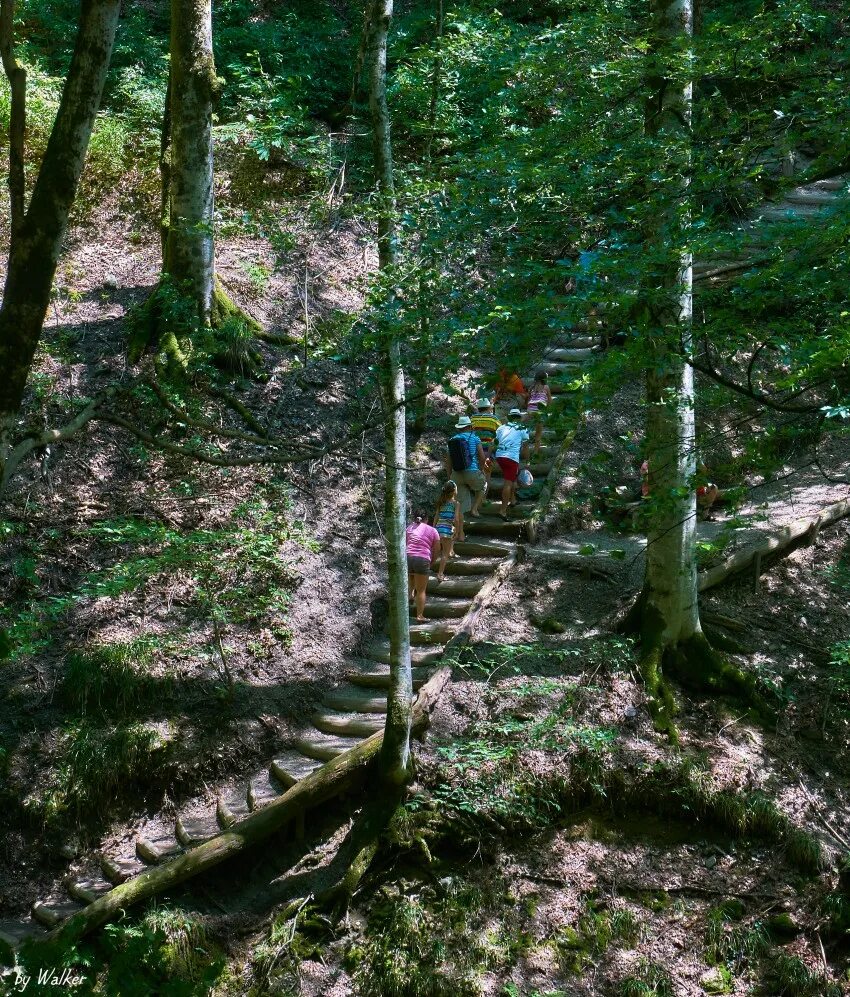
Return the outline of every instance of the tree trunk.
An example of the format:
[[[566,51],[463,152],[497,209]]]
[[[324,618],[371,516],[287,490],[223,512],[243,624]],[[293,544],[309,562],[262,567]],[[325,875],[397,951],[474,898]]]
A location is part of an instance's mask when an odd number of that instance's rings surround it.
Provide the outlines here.
[[[385,779],[396,786],[409,779],[412,685],[406,552],[406,416],[404,402],[405,389],[398,342],[392,320],[393,297],[392,282],[397,256],[394,184],[389,115],[386,92],[387,37],[393,13],[393,0],[378,0],[371,7],[369,101],[372,124],[374,167],[379,206],[378,223],[379,266],[386,291],[382,321],[381,391],[386,415],[385,428],[386,493],[385,500],[385,539],[388,567],[390,649],[390,684],[388,692],[386,729],[382,749],[382,766]]]
[[[416,433],[424,432],[427,425],[428,401],[429,358],[431,347],[431,323],[429,311],[430,303],[426,296],[426,282],[420,275],[418,294],[418,310],[419,338],[416,344],[415,364],[413,378],[413,385],[416,397],[413,403],[413,428]]]
[[[650,503],[645,586],[639,603],[643,675],[656,725],[675,738],[673,698],[662,674],[662,665],[676,672],[685,682],[703,689],[741,693],[757,706],[762,706],[753,678],[742,673],[711,648],[700,626],[695,544],[697,515],[695,403],[693,369],[681,359],[692,352],[693,273],[691,256],[687,248],[690,135],[693,84],[656,76],[646,111],[646,133],[657,141],[660,158],[668,158],[682,178],[681,192],[660,211],[648,241],[661,261],[661,273],[651,274],[646,293],[649,306],[646,445],[649,470]],[[684,35],[686,42],[693,37],[693,0],[652,0],[656,26],[652,55],[660,65],[676,65]]]
[[[62,98],[26,214],[21,219],[12,242],[0,316],[0,446],[0,478],[11,444],[11,437],[49,303],[53,279],[106,78],[118,21],[120,0],[83,0],[75,46]],[[16,123],[22,121],[23,108],[18,101]],[[23,206],[18,199],[18,214]]]
[[[168,205],[168,225],[164,269],[179,289],[196,303],[200,325],[209,325],[212,312],[215,281],[213,224],[214,220],[212,105],[216,82],[212,45],[212,0],[172,0],[171,11],[170,120],[171,124]]]
[[[697,501],[694,483],[696,468],[693,370],[679,358],[680,349],[690,351],[692,312],[692,260],[684,247],[687,178],[680,196],[661,212],[649,237],[665,269],[648,280],[650,330],[648,336],[646,455],[649,465],[650,514],[647,541],[646,577],[642,605],[641,630],[644,674],[651,707],[660,725],[668,727],[672,701],[661,676],[662,661],[684,643],[700,638],[695,543]],[[658,141],[660,157],[669,156],[667,144],[680,151],[683,176],[687,177],[690,165],[687,144],[692,112],[692,82],[683,85],[660,76],[652,80],[653,90],[646,107],[646,132]],[[693,37],[693,0],[653,0],[655,31],[652,55],[665,66],[682,35]],[[664,288],[660,302],[652,290],[660,284]]]
[[[24,160],[26,113],[26,70],[17,61],[14,50],[14,24],[15,0],[0,0],[0,53],[4,70],[10,86],[9,165],[8,183],[10,192],[10,221],[12,243],[16,240],[24,220],[25,192],[25,165]]]
[[[159,160],[161,195],[160,229],[161,255],[164,267],[167,256],[171,207],[171,144],[172,138],[171,113],[172,72],[170,66],[160,138],[160,156]]]

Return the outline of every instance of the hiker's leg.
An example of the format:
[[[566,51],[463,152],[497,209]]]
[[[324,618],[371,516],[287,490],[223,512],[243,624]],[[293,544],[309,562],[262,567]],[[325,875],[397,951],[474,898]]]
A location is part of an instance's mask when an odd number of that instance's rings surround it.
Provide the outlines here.
[[[441,554],[438,572],[437,576],[439,581],[443,581],[444,577],[446,564],[451,552],[452,541],[451,538],[442,537]]]
[[[425,619],[424,613],[426,600],[426,591],[428,575],[414,575],[416,619],[421,622]]]

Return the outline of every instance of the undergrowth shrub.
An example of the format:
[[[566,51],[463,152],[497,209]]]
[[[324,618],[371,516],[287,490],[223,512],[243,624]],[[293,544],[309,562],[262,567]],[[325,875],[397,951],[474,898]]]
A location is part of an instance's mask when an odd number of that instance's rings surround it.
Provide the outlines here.
[[[47,785],[25,799],[23,808],[46,825],[54,825],[67,816],[82,824],[119,799],[126,799],[150,788],[164,786],[173,775],[172,738],[165,736],[156,728],[142,724],[123,723],[113,727],[101,727],[87,721],[74,721],[65,725],[58,737],[55,749],[54,765]]]
[[[352,975],[356,993],[362,997],[443,997],[450,993],[459,997],[478,997],[482,992],[482,973],[509,969],[534,946],[531,937],[521,928],[522,908],[517,910],[514,900],[498,890],[494,884],[480,887],[464,880],[449,880],[444,891],[425,886],[415,892],[390,892],[385,887],[384,895],[370,910],[362,941],[350,947],[346,954],[346,965]]]
[[[40,970],[50,965],[58,976],[66,967],[83,980],[71,990],[78,997],[176,997],[207,997],[216,988],[229,982],[225,954],[209,937],[203,919],[193,913],[177,908],[155,906],[142,916],[107,925],[84,942],[73,944],[60,940],[24,947],[19,957],[20,968],[32,977],[28,991],[32,991]],[[225,989],[221,992],[236,993],[240,991]]]
[[[675,997],[675,992],[671,978],[666,969],[655,963],[643,959],[635,972],[619,982],[617,997]]]
[[[156,650],[160,642],[155,636],[142,636],[128,642],[100,645],[70,654],[66,661],[64,676],[59,687],[59,695],[66,705],[84,715],[91,713],[124,714],[143,707],[160,697],[167,697],[174,688],[174,674],[166,670],[160,674],[152,674]]]

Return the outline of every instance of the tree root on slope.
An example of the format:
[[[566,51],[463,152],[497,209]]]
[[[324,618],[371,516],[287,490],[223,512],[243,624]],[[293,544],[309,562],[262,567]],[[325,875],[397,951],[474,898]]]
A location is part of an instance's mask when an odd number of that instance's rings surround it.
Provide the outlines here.
[[[733,664],[726,656],[712,646],[705,634],[699,633],[670,647],[657,642],[642,650],[640,668],[647,695],[647,702],[656,730],[667,735],[673,744],[679,744],[679,734],[673,719],[679,710],[666,676],[674,677],[685,687],[695,692],[721,696],[733,696],[749,708],[756,717],[766,721],[774,718],[775,714],[762,690],[756,677]]]
[[[147,350],[154,350],[158,355],[160,369],[173,375],[186,372],[192,349],[198,349],[207,354],[215,365],[240,375],[258,377],[262,366],[262,355],[251,345],[253,338],[263,338],[261,325],[229,297],[219,279],[215,278],[209,328],[199,328],[196,304],[166,275],[149,296],[131,315],[128,359],[135,364]]]

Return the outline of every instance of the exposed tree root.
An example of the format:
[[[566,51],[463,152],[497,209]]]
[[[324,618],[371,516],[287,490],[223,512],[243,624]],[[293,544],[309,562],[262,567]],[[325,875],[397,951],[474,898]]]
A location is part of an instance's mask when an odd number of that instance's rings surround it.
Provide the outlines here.
[[[678,711],[675,699],[663,672],[664,650],[662,645],[658,644],[641,653],[640,667],[647,698],[647,704],[656,730],[666,735],[673,744],[679,744],[679,733],[673,719]]]
[[[133,312],[131,317],[128,356],[131,363],[136,363],[147,350],[154,350],[158,355],[158,367],[172,374],[180,374],[188,369],[190,355],[195,350],[202,350],[214,364],[227,370],[254,376],[258,375],[262,358],[251,342],[263,332],[258,322],[232,301],[217,278],[214,286],[209,328],[199,328],[195,302],[182,292],[166,274],[146,301]]]
[[[667,679],[675,678],[685,687],[697,692],[735,696],[764,720],[774,715],[755,677],[734,665],[701,632],[673,645],[667,645],[659,637],[660,628],[646,619],[646,592],[642,592],[614,624],[618,633],[640,633],[642,645],[640,668],[647,695],[647,702],[656,730],[667,735],[673,744],[678,743],[678,732],[673,721],[678,709]],[[719,641],[729,653],[739,653],[743,650],[735,641],[721,636]]]

